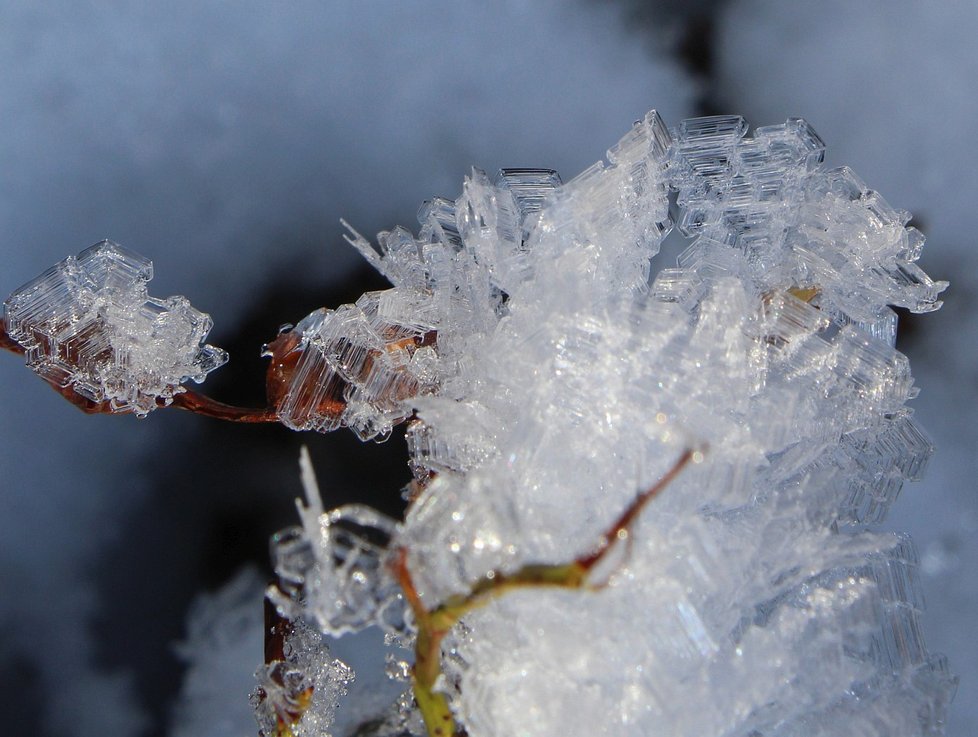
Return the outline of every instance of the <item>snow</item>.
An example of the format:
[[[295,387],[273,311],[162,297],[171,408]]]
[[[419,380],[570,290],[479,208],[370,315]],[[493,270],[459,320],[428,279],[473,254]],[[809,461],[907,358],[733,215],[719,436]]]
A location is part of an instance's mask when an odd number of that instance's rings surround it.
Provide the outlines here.
[[[336,221],[342,215],[365,232],[410,220],[418,202],[434,193],[456,193],[458,179],[474,163],[488,170],[520,163],[580,172],[633,119],[654,103],[670,121],[688,115],[700,89],[634,20],[626,33],[618,9],[582,3],[429,3],[391,9],[353,3],[294,2],[284,6],[253,2],[179,2],[156,7],[62,3],[40,5],[9,1],[0,10],[0,116],[5,138],[0,147],[0,222],[4,227],[0,295],[6,295],[40,270],[106,236],[153,258],[160,292],[187,294],[195,305],[214,316],[220,344],[264,285],[283,277],[308,286],[340,281],[357,260],[340,242]],[[793,5],[757,0],[697,4],[696,12],[712,13],[718,43],[707,89],[712,109],[741,111],[760,123],[803,115],[825,139],[829,164],[849,164],[895,206],[908,209],[929,239],[923,261],[930,273],[953,280],[942,311],[902,326],[922,395],[910,404],[938,449],[922,483],[907,486],[887,526],[911,531],[920,546],[920,573],[929,609],[920,619],[929,648],[950,654],[952,671],[963,676],[947,733],[963,737],[978,729],[978,653],[971,630],[977,599],[976,425],[964,409],[975,406],[974,253],[969,240],[976,166],[972,135],[976,13],[966,2],[932,6],[910,2],[849,4],[827,0]],[[155,537],[193,548],[150,498],[151,478],[169,478],[175,460],[150,448],[181,448],[199,435],[192,418],[157,417],[135,426],[124,418],[84,418],[9,357],[0,363],[0,447],[3,591],[18,591],[0,607],[6,637],[0,649],[26,705],[17,712],[43,733],[133,735],[152,728],[159,698],[137,694],[133,659],[125,669],[105,666],[105,653],[139,653],[138,644],[105,635],[115,602],[139,588],[106,589],[107,555],[134,554],[118,545],[142,508],[159,526]],[[448,447],[443,437],[487,425],[486,413],[474,406],[462,420],[442,414],[442,438],[416,428],[412,451],[432,462],[440,452],[478,463],[482,446]],[[699,282],[684,270],[661,274],[654,289],[684,305],[701,298]],[[658,22],[659,8],[642,6],[644,20]],[[27,663],[32,683],[25,686],[16,664]],[[273,315],[273,326],[299,315]],[[156,578],[161,593],[174,583]]]
[[[978,731],[978,646],[973,635],[973,614],[978,608],[978,539],[975,535],[978,505],[973,483],[978,474],[978,430],[969,409],[978,405],[976,375],[978,338],[971,295],[978,289],[976,255],[972,246],[974,226],[973,194],[978,188],[978,148],[969,144],[978,112],[971,89],[978,67],[972,41],[978,29],[978,13],[969,3],[949,3],[940,7],[907,1],[884,3],[848,3],[831,0],[792,5],[762,0],[736,0],[718,20],[717,88],[723,101],[759,119],[803,114],[827,141],[829,161],[851,164],[868,181],[877,182],[891,204],[911,210],[928,240],[924,262],[933,274],[952,280],[944,308],[907,336],[906,344],[922,393],[913,403],[918,419],[938,448],[923,481],[908,488],[890,521],[892,528],[910,531],[923,553],[922,582],[928,606],[922,624],[929,646],[948,655],[962,682],[950,713],[948,735],[965,737]]]

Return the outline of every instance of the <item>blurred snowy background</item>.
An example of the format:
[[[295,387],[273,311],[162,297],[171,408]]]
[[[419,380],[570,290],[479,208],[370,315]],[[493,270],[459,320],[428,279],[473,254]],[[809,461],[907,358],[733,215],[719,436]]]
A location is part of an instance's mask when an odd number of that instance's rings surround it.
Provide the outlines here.
[[[690,115],[735,112],[760,125],[803,115],[827,141],[830,165],[849,164],[893,205],[910,210],[929,241],[921,264],[934,277],[952,280],[944,308],[937,314],[902,318],[899,348],[909,354],[922,394],[914,405],[938,447],[925,481],[907,488],[886,525],[911,532],[921,551],[928,646],[949,655],[961,682],[947,734],[957,737],[978,733],[978,500],[975,488],[978,430],[970,414],[978,409],[978,251],[971,246],[978,181],[973,85],[978,76],[978,7],[973,2],[713,0],[537,0],[522,2],[335,2],[331,0],[174,0],[165,4],[0,1],[0,296],[64,257],[107,236],[155,260],[154,295],[183,294],[216,320],[210,341],[231,351],[232,361],[208,380],[208,393],[230,401],[261,403],[264,365],[257,352],[280,324],[384,286],[340,239],[341,215],[366,234],[401,223],[414,229],[416,208],[434,193],[456,197],[468,167],[550,166],[568,178],[595,160],[646,110],[655,106],[670,124]],[[243,735],[255,733],[246,699],[261,652],[259,593],[267,576],[267,536],[293,521],[298,446],[308,441],[330,504],[361,498],[396,514],[407,473],[402,439],[362,446],[349,433],[302,437],[280,428],[224,425],[172,411],[148,418],[84,417],[7,355],[0,363],[0,708],[7,731],[45,736]],[[352,644],[347,658],[365,657],[371,643]]]

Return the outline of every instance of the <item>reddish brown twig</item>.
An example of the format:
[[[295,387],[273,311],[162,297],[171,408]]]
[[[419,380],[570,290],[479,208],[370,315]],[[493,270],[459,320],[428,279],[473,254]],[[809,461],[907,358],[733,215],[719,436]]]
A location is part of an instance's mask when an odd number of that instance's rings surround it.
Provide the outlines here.
[[[589,571],[599,563],[614,543],[630,534],[630,529],[635,520],[648,503],[672,483],[672,482],[697,455],[697,451],[688,448],[663,477],[658,480],[655,484],[639,494],[632,503],[607,530],[602,536],[596,549],[590,555],[580,558],[576,561],[585,571]]]
[[[223,403],[192,390],[187,389],[173,396],[172,406],[201,415],[232,422],[251,423],[261,423],[278,422],[278,416],[273,408],[243,408]],[[70,385],[62,386],[46,382],[67,400],[87,414],[111,414],[117,412],[108,401],[95,401],[80,394]],[[8,334],[5,319],[0,318],[0,348],[22,355],[26,353],[25,349]],[[158,401],[160,407],[167,406],[162,399]]]
[[[278,422],[278,416],[273,408],[244,408],[223,403],[189,389],[173,396],[172,406],[204,416],[227,421],[243,423],[265,423]]]

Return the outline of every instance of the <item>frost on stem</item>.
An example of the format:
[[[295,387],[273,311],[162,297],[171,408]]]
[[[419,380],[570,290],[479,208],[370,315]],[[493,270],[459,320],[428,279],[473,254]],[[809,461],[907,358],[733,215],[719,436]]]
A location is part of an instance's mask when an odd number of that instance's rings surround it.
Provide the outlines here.
[[[185,381],[202,382],[208,373],[227,361],[227,353],[203,342],[212,325],[209,316],[194,309],[184,297],[154,298],[147,295],[146,284],[153,276],[152,262],[106,240],[60,262],[10,295],[4,304],[3,347],[24,354],[29,367],[66,397],[88,411],[131,412],[142,416],[157,408],[171,403]]]
[[[799,118],[753,130],[738,115],[691,119],[670,128],[652,111],[598,161],[566,184],[550,169],[505,169],[494,177],[473,169],[458,199],[434,198],[420,209],[418,235],[400,227],[378,234],[376,247],[350,228],[348,239],[393,285],[346,306],[316,311],[269,345],[268,410],[227,409],[178,387],[193,371],[176,367],[166,381],[173,403],[227,419],[277,420],[295,429],[351,428],[362,438],[384,438],[394,424],[406,420],[414,500],[400,523],[357,504],[326,512],[311,486],[297,525],[272,540],[278,584],[268,592],[279,617],[335,635],[378,624],[398,647],[415,646],[414,693],[432,735],[445,728],[475,737],[603,735],[940,736],[955,683],[942,656],[928,652],[921,634],[916,554],[908,539],[875,531],[906,480],[918,479],[933,448],[906,403],[917,394],[906,357],[895,349],[896,305],[919,313],[938,309],[945,282],[934,282],[916,265],[924,237],[848,168],[823,168],[824,143]],[[259,716],[266,734],[302,734],[316,694],[328,655],[322,640],[310,638],[310,660],[281,651],[260,675]],[[633,490],[653,488],[682,449],[706,445],[710,452],[628,524],[628,546],[607,544],[609,531],[634,509]],[[29,354],[49,344],[73,367],[91,344],[34,337],[9,317],[2,347]],[[370,727],[375,736],[419,734],[409,696]],[[674,218],[687,245],[674,266],[652,268]],[[116,325],[84,301],[65,326]],[[602,561],[600,594],[581,593],[587,555]],[[201,351],[202,333],[161,350]],[[39,294],[37,305],[65,303],[61,287]],[[322,704],[331,704],[338,689],[324,685]],[[114,367],[115,343],[98,359]],[[146,411],[169,397],[137,400]],[[53,362],[44,378],[62,382]],[[79,403],[93,400],[68,384]]]
[[[492,179],[475,169],[456,201],[436,197],[421,209],[418,237],[401,228],[379,234],[376,248],[354,232],[349,240],[392,281],[387,319],[422,324],[438,334],[429,387],[402,404],[417,492],[404,521],[384,533],[415,633],[415,697],[433,735],[446,728],[478,737],[513,735],[755,734],[815,737],[857,732],[879,736],[940,734],[955,682],[942,656],[929,653],[922,640],[915,554],[907,539],[867,529],[883,518],[905,480],[918,478],[932,449],[905,403],[916,394],[906,358],[894,349],[897,305],[922,313],[937,308],[945,283],[932,281],[916,265],[923,236],[848,169],[823,169],[824,145],[808,124],[795,118],[754,132],[737,115],[692,119],[669,130],[653,112],[640,122],[598,163],[565,184],[546,170],[507,170]],[[670,457],[694,441],[710,445],[706,461],[680,475],[637,521],[624,559],[616,549],[608,585],[597,595],[577,593],[581,547],[611,528],[633,491],[664,475]],[[361,580],[376,586],[372,595],[304,601],[299,587],[280,586],[279,605],[332,629],[345,601],[361,601],[367,615],[392,597],[390,569],[371,563]],[[384,553],[362,542],[307,556],[302,580],[348,580],[347,549],[374,562]],[[669,229],[672,196],[681,236],[691,239],[675,267],[651,270],[651,260]],[[278,542],[315,546],[328,539],[328,512],[314,526],[303,511],[304,526]],[[380,734],[397,734],[403,725],[388,721]]]
[[[134,413],[142,417],[158,407],[171,406],[224,420],[239,422],[279,422],[293,429],[328,431],[347,425],[363,439],[387,437],[393,425],[409,417],[403,400],[434,389],[430,367],[435,358],[436,332],[422,321],[391,321],[390,294],[366,293],[353,305],[318,310],[265,346],[263,354],[272,359],[266,377],[268,407],[251,409],[227,405],[182,386],[190,379],[200,384],[208,373],[227,361],[227,353],[203,342],[212,325],[210,317],[192,308],[183,296],[158,300],[147,295],[146,284],[152,277],[152,262],[107,240],[61,262],[9,295],[0,329],[0,347],[25,356],[29,366],[64,397],[87,413]]]
[[[266,606],[266,663],[257,670],[255,676],[259,684],[250,696],[256,712],[260,737],[319,737],[325,733],[332,721],[339,700],[354,677],[352,670],[338,659],[332,658],[321,633],[301,620],[291,621],[276,616],[273,608]]]
[[[512,573],[490,571],[464,594],[451,597],[433,609],[428,609],[415,587],[407,563],[407,550],[397,550],[392,565],[394,572],[414,615],[417,631],[415,638],[415,662],[412,669],[412,678],[414,697],[431,737],[452,737],[461,733],[439,681],[443,676],[441,661],[441,642],[465,615],[507,592],[525,589],[557,588],[571,590],[596,590],[603,585],[590,579],[593,571],[617,544],[630,542],[632,526],[646,505],[666,488],[690,461],[702,462],[702,453],[688,449],[660,480],[639,495],[599,539],[594,550],[564,564],[527,564]]]
[[[392,306],[389,292],[365,293],[354,305],[345,305],[333,310],[322,308],[305,317],[296,327],[285,331],[263,351],[272,360],[267,375],[267,394],[280,422],[293,429],[327,432],[346,425],[362,439],[385,439],[394,426],[411,415],[405,400],[434,389],[430,366],[435,359],[435,329],[419,315],[408,314],[408,319],[391,319],[391,313],[409,308],[405,300]]]

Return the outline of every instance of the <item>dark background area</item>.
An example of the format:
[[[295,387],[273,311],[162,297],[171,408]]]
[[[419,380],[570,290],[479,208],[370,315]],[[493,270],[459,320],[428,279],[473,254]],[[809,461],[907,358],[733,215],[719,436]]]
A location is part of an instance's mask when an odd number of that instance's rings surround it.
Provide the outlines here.
[[[415,230],[415,209],[434,194],[456,197],[468,167],[549,166],[569,178],[598,158],[648,109],[657,107],[670,124],[691,116],[736,111],[759,125],[804,115],[828,141],[830,165],[848,163],[894,205],[911,209],[930,240],[922,265],[935,277],[953,280],[946,307],[935,316],[902,316],[900,348],[909,354],[923,394],[914,404],[939,448],[926,481],[908,488],[887,526],[912,532],[921,550],[929,646],[948,653],[962,681],[948,734],[963,737],[978,728],[978,654],[972,624],[978,608],[978,510],[974,480],[978,436],[971,415],[978,406],[974,296],[978,279],[971,235],[977,165],[971,92],[978,65],[970,42],[978,28],[978,9],[966,3],[782,3],[764,0],[366,3],[185,0],[147,8],[121,3],[0,2],[0,292],[4,295],[65,256],[107,236],[155,260],[154,295],[183,294],[216,320],[210,341],[230,351],[232,360],[208,379],[205,393],[235,403],[261,405],[265,363],[258,351],[281,324],[386,286],[341,239],[340,216],[368,235],[400,223]],[[146,419],[82,416],[8,355],[0,365],[0,712],[9,731],[45,735],[233,734],[174,717],[189,671],[173,645],[186,637],[188,611],[199,593],[219,591],[245,565],[268,577],[268,537],[296,520],[293,500],[300,492],[296,462],[300,445],[308,443],[328,505],[358,499],[397,515],[409,473],[400,432],[384,444],[360,443],[352,434],[298,435],[278,426],[235,426],[165,410]]]

